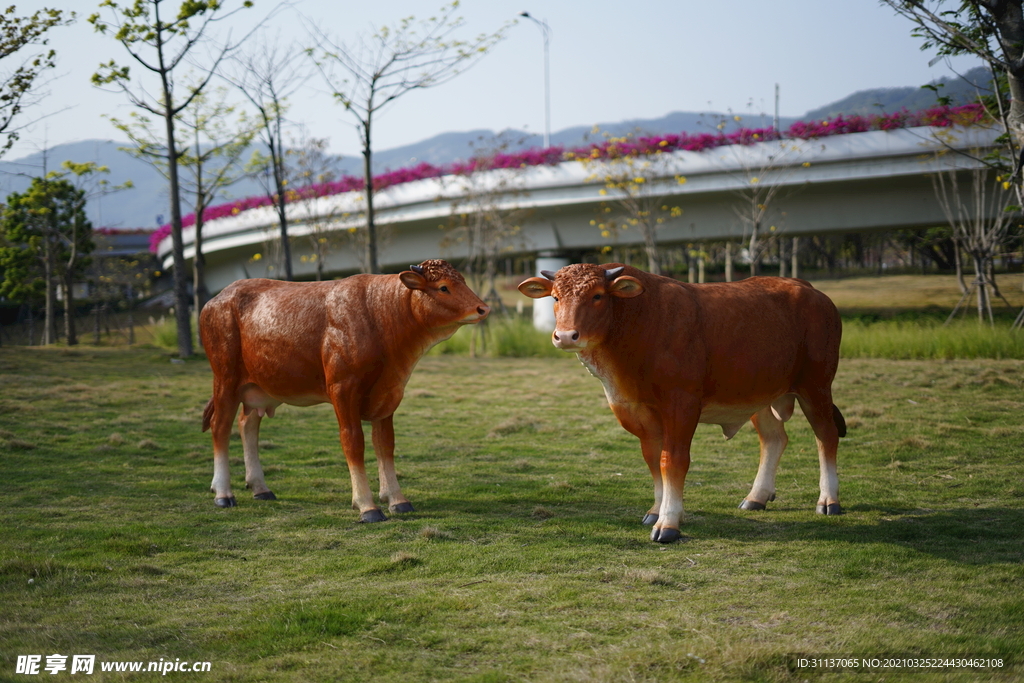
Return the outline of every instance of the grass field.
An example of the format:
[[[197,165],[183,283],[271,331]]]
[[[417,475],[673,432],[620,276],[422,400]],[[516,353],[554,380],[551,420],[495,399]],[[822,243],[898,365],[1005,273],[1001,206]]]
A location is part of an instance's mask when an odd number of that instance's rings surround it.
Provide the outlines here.
[[[5,503],[0,513],[0,680],[37,680],[14,672],[18,655],[96,654],[95,680],[153,680],[158,674],[101,673],[100,661],[210,661],[209,674],[168,673],[167,679],[233,681],[934,681],[1016,681],[1024,677],[1024,499],[1022,362],[1011,360],[932,361],[844,360],[834,392],[850,428],[838,454],[844,516],[815,516],[818,474],[813,438],[799,412],[789,424],[790,446],[780,468],[778,499],[763,513],[736,510],[757,471],[756,436],[748,425],[729,443],[710,425],[699,428],[686,493],[685,542],[660,547],[638,521],[651,502],[651,484],[636,441],[616,424],[597,383],[573,357],[476,359],[447,355],[423,359],[396,417],[399,480],[418,510],[380,524],[358,525],[330,408],[285,408],[263,425],[263,460],[268,482],[280,501],[256,501],[244,493],[240,442],[233,441],[232,465],[239,507],[215,509],[208,488],[212,472],[209,438],[198,430],[212,375],[203,359],[174,363],[158,350],[0,349],[0,453]],[[823,673],[794,667],[797,652],[821,656],[906,654],[1003,658],[1003,669]]]

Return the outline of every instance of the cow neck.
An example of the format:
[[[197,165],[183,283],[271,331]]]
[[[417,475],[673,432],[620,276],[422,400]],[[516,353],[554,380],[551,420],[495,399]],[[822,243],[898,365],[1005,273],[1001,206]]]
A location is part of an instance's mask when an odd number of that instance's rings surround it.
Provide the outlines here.
[[[381,299],[400,302],[392,310],[393,314],[380,316],[377,321],[388,357],[396,361],[403,360],[412,366],[434,345],[450,337],[459,328],[458,324],[436,327],[431,327],[417,316],[414,307],[414,297],[425,294],[408,288],[395,276],[386,276],[379,283]]]

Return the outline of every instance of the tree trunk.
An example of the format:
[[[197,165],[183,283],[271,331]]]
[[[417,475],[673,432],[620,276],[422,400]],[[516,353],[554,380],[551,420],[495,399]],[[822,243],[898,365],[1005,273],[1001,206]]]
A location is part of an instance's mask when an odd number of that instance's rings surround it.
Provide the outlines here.
[[[181,358],[191,357],[193,353],[191,333],[191,319],[189,311],[188,281],[185,269],[180,198],[180,187],[178,173],[178,155],[174,133],[174,119],[173,96],[168,76],[170,70],[163,64],[163,31],[159,27],[155,32],[160,68],[159,73],[162,85],[163,109],[166,133],[171,222],[173,274],[178,352]],[[159,14],[155,17],[159,26]],[[159,11],[159,3],[155,6]]]
[[[369,117],[364,123],[364,146],[362,152],[364,159],[364,190],[366,205],[367,244],[366,266],[369,273],[375,274],[380,272],[377,249],[377,238],[373,200],[374,190],[372,170],[371,121]]]
[[[733,282],[733,270],[732,247],[732,243],[728,241],[725,244],[725,282]]]
[[[648,262],[648,269],[652,274],[661,275],[662,273],[660,263],[654,226],[645,223],[641,225],[644,241],[644,247]]]
[[[780,237],[778,241],[779,274],[779,277],[787,277],[787,267],[785,249],[785,239]]]
[[[271,159],[274,166],[275,184],[277,191],[275,206],[278,214],[284,273],[284,280],[293,281],[293,274],[291,258],[290,242],[288,234],[287,209],[287,188],[284,177],[283,160],[283,149],[279,139],[277,154]]]
[[[791,260],[791,277],[795,278],[799,278],[799,260],[798,256],[799,248],[799,237],[793,237]]]
[[[752,230],[751,237],[749,242],[748,249],[750,260],[750,275],[751,277],[759,275],[758,230],[758,225],[755,223]]]
[[[209,293],[205,284],[205,256],[202,249],[202,234],[203,224],[202,213],[206,208],[202,206],[197,206],[196,221],[194,228],[194,239],[195,253],[193,261],[193,309],[197,324],[197,339],[199,346],[203,347],[203,341],[199,330],[198,321],[202,308],[209,299]]]
[[[963,269],[959,240],[954,237],[954,256],[956,275],[957,280],[962,296],[966,296],[968,292],[968,288],[964,280]]]
[[[54,263],[55,259],[54,248],[50,235],[46,235],[44,243],[45,247],[44,257],[45,295],[45,311],[43,339],[43,345],[48,345],[56,342],[56,333],[55,312],[56,302],[54,278],[55,267]]]
[[[73,295],[73,270],[69,269],[65,274],[63,286],[65,303],[64,312],[64,332],[67,345],[73,346],[78,344],[74,318]]]

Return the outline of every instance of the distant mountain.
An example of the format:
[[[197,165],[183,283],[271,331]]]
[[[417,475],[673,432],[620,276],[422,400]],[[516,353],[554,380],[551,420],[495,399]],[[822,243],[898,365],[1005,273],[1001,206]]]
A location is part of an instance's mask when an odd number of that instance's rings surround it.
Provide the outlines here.
[[[10,193],[28,188],[31,177],[59,168],[64,159],[82,162],[94,161],[111,169],[107,178],[113,186],[131,179],[134,188],[90,201],[89,216],[95,226],[126,228],[155,227],[168,220],[166,180],[155,169],[118,148],[125,144],[107,140],[89,140],[61,145],[12,161],[0,160],[0,202]],[[523,131],[508,130],[497,133],[485,129],[443,133],[417,143],[374,152],[375,173],[425,162],[439,166],[470,157],[476,150],[493,148],[502,143],[509,152],[542,146],[542,136]],[[727,130],[742,126],[750,128],[765,127],[772,125],[771,116],[742,114],[738,123],[733,115],[713,112],[674,112],[656,119],[635,119],[594,126],[576,126],[551,133],[551,145],[573,147],[601,141],[605,133],[614,136],[712,132],[724,121]],[[812,111],[800,118],[782,117],[778,124],[784,130],[797,120],[825,118],[839,114],[864,114],[902,109],[919,110],[936,104],[936,93],[927,89],[908,87],[859,91],[841,100]],[[978,68],[953,81],[933,81],[940,95],[948,96],[957,104],[973,100],[979,88],[983,89],[990,76],[985,68]],[[221,201],[260,194],[263,190],[255,180],[247,179],[234,185]],[[337,159],[338,173],[356,175],[362,173],[362,159],[354,156]]]
[[[944,78],[933,81],[928,85],[934,86],[938,93],[926,87],[904,87],[871,89],[858,91],[840,100],[808,112],[803,119],[827,119],[840,114],[849,115],[853,114],[866,115],[902,110],[919,111],[936,105],[937,97],[949,97],[953,106],[975,101],[979,93],[985,95],[991,93],[991,74],[986,67],[978,67],[965,73],[962,77],[949,80]]]

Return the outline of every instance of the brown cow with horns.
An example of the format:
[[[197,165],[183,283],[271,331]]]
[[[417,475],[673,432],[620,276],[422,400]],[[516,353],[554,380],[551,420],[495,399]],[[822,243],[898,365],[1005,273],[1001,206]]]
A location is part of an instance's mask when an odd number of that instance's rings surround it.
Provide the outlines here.
[[[297,283],[263,279],[240,280],[227,287],[201,310],[200,330],[214,375],[213,394],[203,414],[203,430],[212,429],[215,474],[211,485],[218,507],[236,505],[230,484],[228,450],[231,427],[240,403],[243,409],[238,421],[244,453],[247,485],[258,500],[276,499],[265,483],[258,453],[259,426],[264,416],[272,417],[282,403],[304,407],[329,401],[334,407],[352,483],[353,507],[360,512],[360,522],[376,522],[388,519],[374,502],[364,465],[364,440],[361,421],[370,421],[380,478],[379,498],[394,512],[412,512],[413,506],[401,493],[395,472],[393,414],[403,398],[404,388],[416,363],[429,348],[453,335],[460,325],[481,322],[491,309],[471,291],[460,274],[444,260],[428,260],[397,275],[357,275],[339,281]]]
[[[655,502],[642,521],[653,526],[651,539],[665,544],[680,538],[683,487],[690,462],[691,440],[698,423],[718,424],[729,439],[750,419],[760,437],[760,463],[754,484],[739,508],[760,511],[775,497],[775,472],[788,440],[784,428],[798,400],[816,436],[820,468],[819,514],[840,514],[836,460],[838,438],[845,435],[845,421],[832,401],[831,385],[838,365],[842,321],[830,299],[803,280],[759,276],[734,283],[690,285],[621,265],[576,264],[524,281],[518,289],[531,298],[554,296],[557,327],[551,338],[556,347],[576,353],[584,365],[603,383],[609,405],[623,427],[640,439],[642,452],[654,479]]]

